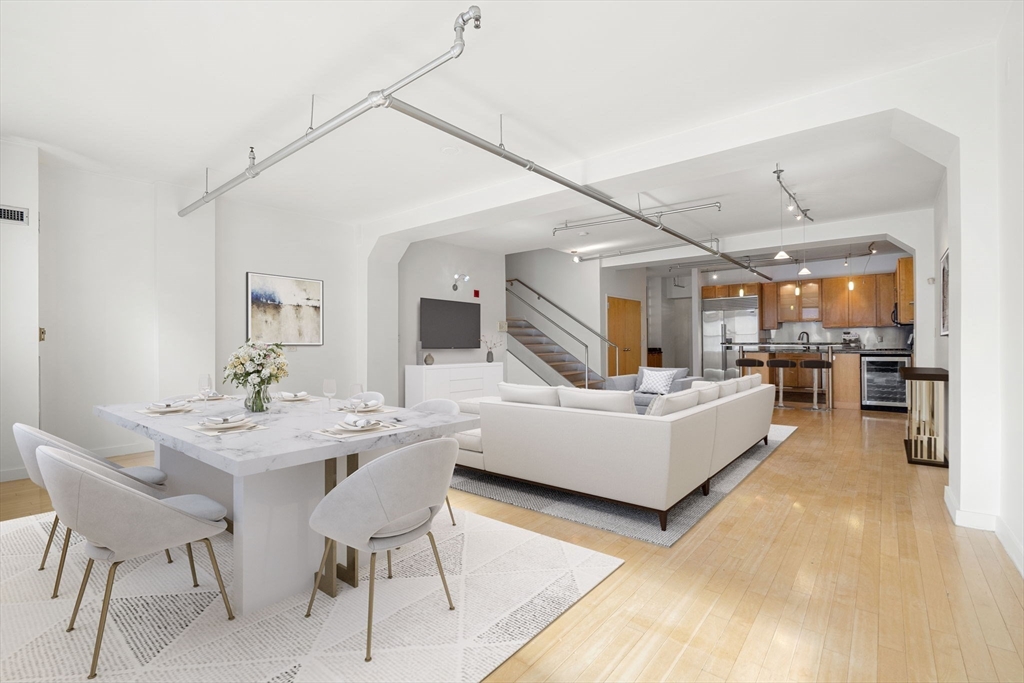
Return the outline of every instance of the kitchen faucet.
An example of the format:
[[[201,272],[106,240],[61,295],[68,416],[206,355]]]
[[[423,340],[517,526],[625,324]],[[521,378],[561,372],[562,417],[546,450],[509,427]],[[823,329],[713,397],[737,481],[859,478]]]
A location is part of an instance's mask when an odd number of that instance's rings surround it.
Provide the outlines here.
[[[799,333],[798,337],[798,341],[802,341],[809,344],[809,333],[805,331]]]

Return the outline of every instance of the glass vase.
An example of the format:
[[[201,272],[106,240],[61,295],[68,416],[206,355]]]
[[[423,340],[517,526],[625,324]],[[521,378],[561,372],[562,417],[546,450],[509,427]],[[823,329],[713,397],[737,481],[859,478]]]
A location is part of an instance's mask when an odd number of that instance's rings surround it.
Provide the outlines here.
[[[268,384],[247,385],[247,393],[245,401],[245,408],[249,411],[255,413],[264,412],[268,410],[271,401]]]

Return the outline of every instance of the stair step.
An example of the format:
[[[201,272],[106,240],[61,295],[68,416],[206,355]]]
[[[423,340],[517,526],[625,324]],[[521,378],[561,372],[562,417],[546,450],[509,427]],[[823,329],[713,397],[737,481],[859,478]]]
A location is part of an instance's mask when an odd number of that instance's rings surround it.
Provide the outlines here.
[[[604,381],[602,380],[596,381],[591,378],[588,388],[593,389],[603,389],[604,385]],[[573,385],[578,388],[585,388],[586,383],[583,379],[573,382]]]

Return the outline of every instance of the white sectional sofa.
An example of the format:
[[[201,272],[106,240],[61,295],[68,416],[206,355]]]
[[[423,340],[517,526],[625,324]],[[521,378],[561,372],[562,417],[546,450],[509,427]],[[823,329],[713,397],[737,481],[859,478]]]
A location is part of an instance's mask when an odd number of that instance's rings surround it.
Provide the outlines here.
[[[480,412],[482,428],[457,435],[460,445],[457,464],[489,473],[641,507],[657,512],[663,531],[666,527],[668,510],[699,486],[707,496],[711,477],[760,440],[766,441],[772,417],[774,386],[761,384],[740,391],[737,379],[725,388],[710,382],[695,382],[695,388],[667,396],[652,406],[654,413],[697,402],[695,406],[662,415],[635,413],[632,393],[535,386],[523,395],[475,400],[461,405],[464,412]],[[593,409],[563,406],[587,404],[590,400],[618,403],[617,407]],[[743,388],[760,380],[743,380]],[[728,390],[737,392],[717,398]]]

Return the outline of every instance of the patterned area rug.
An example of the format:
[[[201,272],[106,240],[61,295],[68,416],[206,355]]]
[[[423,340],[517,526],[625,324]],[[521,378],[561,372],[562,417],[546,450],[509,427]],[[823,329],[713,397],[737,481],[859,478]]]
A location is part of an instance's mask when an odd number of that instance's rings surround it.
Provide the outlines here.
[[[625,536],[663,546],[671,546],[744,479],[797,429],[791,426],[770,425],[768,446],[761,442],[747,451],[713,477],[710,494],[706,497],[698,490],[690,494],[669,511],[667,529],[662,532],[656,513],[625,505],[512,480],[457,466],[451,486],[456,489],[616,533]]]
[[[228,622],[204,546],[193,544],[200,586],[193,589],[184,547],[172,550],[174,564],[167,564],[163,553],[123,563],[118,570],[98,668],[98,680],[114,682],[171,681],[302,683],[308,681],[479,681],[621,565],[619,559],[457,509],[454,528],[443,510],[432,526],[457,610],[449,611],[427,538],[394,552],[393,579],[388,581],[385,558],[379,557],[374,612],[373,661],[364,663],[368,583],[356,589],[345,587],[336,600],[319,593],[310,619],[303,618],[309,593],[294,596],[254,613]],[[65,632],[86,562],[74,534],[58,600],[50,598],[59,558],[59,543],[55,542],[44,571],[37,570],[52,519],[52,513],[0,522],[0,681],[84,681],[89,670],[107,564],[96,564],[74,632]],[[225,583],[230,584],[232,567],[231,536],[223,533],[213,540]]]

